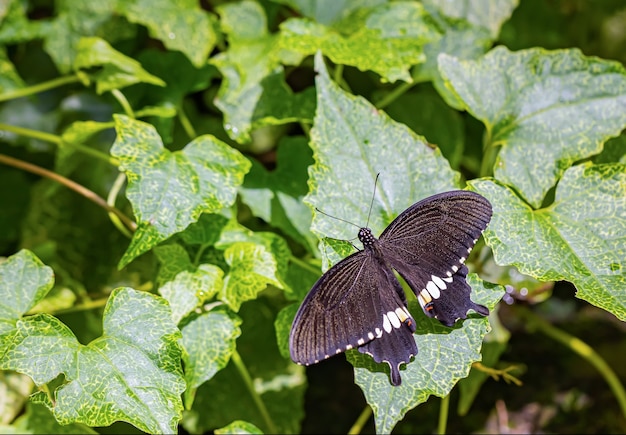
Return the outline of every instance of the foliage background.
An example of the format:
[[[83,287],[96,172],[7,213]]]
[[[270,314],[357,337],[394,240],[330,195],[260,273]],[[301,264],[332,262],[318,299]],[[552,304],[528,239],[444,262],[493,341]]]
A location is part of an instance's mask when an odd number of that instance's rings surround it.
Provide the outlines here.
[[[2,430],[8,433],[255,432],[501,432],[625,433],[626,399],[622,385],[626,304],[626,103],[626,8],[622,1],[527,0],[390,2],[384,1],[172,1],[0,0],[0,255],[0,347]],[[314,207],[361,225],[366,222],[375,173],[383,173],[369,223],[376,234],[409,204],[438,191],[467,187],[485,195],[494,204],[494,219],[469,260],[474,299],[492,308],[490,320],[471,318],[450,330],[425,319],[413,301],[410,306],[418,322],[419,355],[403,372],[403,386],[392,389],[384,367],[353,351],[304,369],[289,362],[286,339],[296,307],[322,271],[350,251],[355,228],[312,212]]]

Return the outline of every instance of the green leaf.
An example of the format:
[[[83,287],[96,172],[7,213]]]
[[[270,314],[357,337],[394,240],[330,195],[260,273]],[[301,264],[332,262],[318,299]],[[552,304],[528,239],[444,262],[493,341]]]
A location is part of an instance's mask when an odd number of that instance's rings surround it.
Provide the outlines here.
[[[416,134],[404,125],[393,121],[383,112],[377,111],[367,100],[346,93],[330,80],[319,52],[316,59],[318,99],[314,127],[311,131],[311,146],[313,150],[315,163],[309,169],[309,180],[310,192],[304,199],[312,208],[316,207],[333,216],[351,221],[358,225],[366,225],[377,172],[380,174],[368,224],[375,234],[380,234],[393,218],[418,200],[435,193],[458,188],[460,175],[451,169],[449,164],[438,149],[430,148],[424,138]],[[314,233],[341,240],[354,239],[356,232],[354,227],[315,213],[311,229]]]
[[[219,267],[208,264],[201,264],[195,272],[184,271],[180,272],[173,280],[166,283],[159,289],[159,293],[169,302],[172,312],[172,317],[175,323],[179,323],[181,319],[194,310],[200,304],[216,295],[222,289],[223,281],[223,272]]]
[[[251,423],[245,421],[237,420],[219,429],[214,429],[214,433],[218,435],[227,434],[263,434],[263,432],[257,427]]]
[[[190,258],[186,250],[182,245],[174,243],[170,243],[154,247],[153,252],[160,264],[158,275],[156,281],[159,287],[175,278],[180,272],[187,271],[192,271],[196,269]]]
[[[224,128],[232,139],[240,143],[248,143],[251,139],[250,132],[253,128],[265,125],[278,125],[295,121],[310,122],[313,111],[313,90],[294,95],[285,83],[283,68],[280,64],[280,55],[286,50],[276,44],[276,36],[268,34],[265,12],[260,4],[252,1],[222,4],[217,8],[222,20],[222,26],[229,39],[229,49],[211,58],[210,63],[216,66],[224,77],[214,103],[224,114]]]
[[[111,47],[107,41],[97,37],[84,37],[79,40],[77,46],[77,52],[75,57],[73,66],[75,70],[85,69],[95,67],[103,67],[98,72],[91,74],[96,83],[96,90],[98,94],[132,85],[140,82],[153,84],[159,86],[165,86],[165,82],[159,78],[150,74],[142,68],[140,64],[135,60],[124,55]]]
[[[133,0],[118,3],[122,13],[132,22],[144,25],[148,28],[150,36],[161,41],[167,49],[180,51],[186,55],[197,68],[202,67],[206,62],[208,56],[217,42],[217,34],[215,29],[213,16],[200,8],[196,0],[179,0],[175,2],[168,0]]]
[[[58,423],[49,409],[42,405],[31,402],[27,402],[24,413],[20,416],[13,426],[14,431],[8,433],[31,434],[46,434],[69,435],[74,434],[78,435],[91,434],[97,434],[99,433],[83,424],[76,424],[62,425]]]
[[[126,252],[120,261],[120,268],[136,257],[175,233],[183,230],[204,212],[211,213],[233,204],[236,196],[236,189],[243,181],[243,177],[250,167],[250,162],[236,150],[209,135],[197,137],[181,151],[171,152],[163,147],[161,139],[151,125],[119,115],[115,116],[117,138],[111,149],[111,154],[120,160],[120,168],[128,177],[127,195],[138,221],[138,227]]]
[[[123,38],[132,35],[128,28],[116,22],[116,7],[119,2],[115,0],[106,0],[95,2],[88,0],[73,0],[69,1],[58,1],[56,15],[49,25],[44,28],[44,47],[58,68],[63,73],[68,73],[72,68],[78,45],[82,37],[87,36],[107,35],[107,43],[113,43],[118,38]]]
[[[242,200],[250,207],[254,215],[261,218],[273,226],[280,229],[307,248],[310,252],[314,252],[317,238],[310,233],[311,211],[301,200],[308,191],[307,180],[307,167],[313,163],[310,149],[305,137],[287,137],[278,144],[276,155],[276,168],[270,172],[262,165],[253,160],[251,171],[247,174],[240,192]]]
[[[307,19],[294,18],[281,22],[279,44],[286,49],[295,50],[304,55],[310,55],[320,50],[335,63],[354,66],[363,71],[371,70],[379,74],[384,81],[393,82],[398,80],[411,81],[409,70],[410,66],[424,62],[423,45],[440,37],[438,30],[421,4],[414,2],[395,2],[377,6],[365,11],[367,16],[362,17],[355,13],[355,21],[351,24],[357,30],[345,37],[341,33],[344,29],[335,30]]]
[[[187,408],[191,408],[194,396],[198,387],[211,378],[228,364],[232,355],[236,350],[236,340],[241,334],[241,319],[236,315],[222,307],[217,307],[194,317],[183,325],[181,329],[183,336],[182,344],[187,352],[184,356],[185,368],[185,375],[188,387],[185,393],[185,404]]]
[[[43,264],[32,252],[23,249],[8,258],[0,264],[0,335],[12,330],[15,326],[15,322],[21,317],[23,313],[27,312],[43,299],[53,287],[53,272],[51,268]],[[8,343],[3,340],[0,346],[0,355],[2,355],[4,348]]]
[[[106,426],[118,420],[126,421],[147,432],[156,433],[174,433],[183,408],[180,397],[185,387],[180,364],[181,352],[177,342],[181,334],[171,320],[171,313],[165,300],[154,295],[125,288],[118,288],[112,292],[104,311],[103,324],[103,336],[85,346],[80,344],[70,329],[55,318],[47,314],[40,314],[19,320],[7,339],[8,349],[0,362],[0,368],[28,374],[40,387],[63,373],[65,381],[54,392],[54,401],[47,400],[40,394],[38,400],[48,404],[60,424],[79,422],[92,426]]]
[[[435,9],[439,13],[457,22],[464,21],[476,27],[488,29],[491,39],[496,39],[499,35],[501,26],[509,19],[514,10],[519,5],[519,0],[497,0],[488,2],[480,1],[471,1],[466,3],[460,8],[458,4],[447,2],[442,2],[435,0],[424,0],[425,8],[432,14]]]
[[[224,426],[236,420],[245,420],[259,427],[266,433],[300,433],[300,426],[304,416],[304,396],[306,389],[306,379],[304,367],[296,365],[281,356],[277,348],[273,322],[280,307],[269,298],[260,297],[252,304],[243,304],[238,315],[242,318],[241,335],[237,340],[237,357],[231,358],[231,362],[198,389],[192,409],[186,413],[185,428],[191,433],[205,433]],[[260,408],[260,403],[266,408],[269,419]],[[250,383],[246,382],[246,377],[250,377]]]
[[[15,68],[15,67],[8,57],[4,48],[0,46],[0,71],[3,71],[0,75],[0,95],[13,90],[24,87],[24,83]]]
[[[513,53],[500,45],[478,61],[462,61],[446,55],[439,56],[439,66],[447,84],[463,102],[466,110],[486,125],[488,146],[501,148],[494,166],[494,175],[497,180],[514,187],[533,207],[539,207],[546,193],[574,162],[599,153],[607,139],[620,133],[626,126],[626,111],[622,110],[626,94],[626,71],[620,63],[585,56],[577,49],[549,51],[541,49],[530,49]]]
[[[75,121],[62,133],[62,138],[65,143],[76,144],[84,143],[85,142],[94,135],[112,127],[112,123],[108,122],[86,121]]]
[[[393,386],[389,380],[388,364],[376,364],[371,357],[355,350],[347,353],[347,358],[355,367],[355,381],[361,388],[374,412],[377,433],[390,433],[394,427],[410,409],[424,402],[432,395],[443,397],[448,395],[457,382],[468,375],[472,363],[481,360],[480,351],[484,337],[490,329],[488,317],[472,316],[451,328],[441,325],[436,319],[428,318],[422,313],[417,303],[410,303],[409,307],[415,318],[417,330],[414,335],[418,349],[418,353],[402,372],[403,383],[399,386]],[[472,300],[493,310],[504,293],[504,287],[483,282],[474,274],[470,274],[467,279],[472,289]]]
[[[283,288],[276,275],[277,271],[276,261],[273,255],[264,246],[249,242],[238,242],[227,248],[223,255],[231,269],[224,282],[224,286],[219,297],[236,313],[243,302],[254,299],[269,284]]]
[[[511,188],[491,180],[477,180],[470,183],[471,188],[491,200],[494,211],[492,220],[485,234],[486,243],[492,248],[497,263],[501,265],[514,265],[523,273],[544,281],[554,281],[565,280],[573,283],[577,289],[576,296],[610,312],[622,320],[626,320],[626,248],[626,164],[606,164],[596,165],[586,163],[569,168],[564,174],[557,187],[554,202],[545,208],[534,210],[522,201]]]

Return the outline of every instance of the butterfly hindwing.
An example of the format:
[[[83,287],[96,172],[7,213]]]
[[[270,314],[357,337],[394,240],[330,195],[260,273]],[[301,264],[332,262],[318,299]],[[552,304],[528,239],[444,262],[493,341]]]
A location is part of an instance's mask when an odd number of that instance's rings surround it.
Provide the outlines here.
[[[399,366],[403,363],[408,363],[417,352],[417,347],[412,335],[415,329],[415,322],[406,308],[406,301],[403,290],[393,273],[388,267],[373,266],[372,262],[377,262],[376,258],[364,250],[351,255],[328,270],[315,284],[303,302],[294,319],[290,336],[291,359],[300,364],[309,365],[350,349],[358,347],[361,352],[370,354],[376,362],[388,362],[392,373],[392,382],[400,382]]]
[[[432,196],[413,205],[398,216],[381,235],[379,244],[385,258],[389,263],[406,281],[416,295],[425,313],[440,320],[445,325],[450,326],[458,319],[465,319],[470,308],[485,316],[489,313],[488,308],[470,301],[470,288],[466,281],[467,270],[464,263],[471,250],[490,220],[492,212],[490,203],[480,195],[469,191],[452,191]]]

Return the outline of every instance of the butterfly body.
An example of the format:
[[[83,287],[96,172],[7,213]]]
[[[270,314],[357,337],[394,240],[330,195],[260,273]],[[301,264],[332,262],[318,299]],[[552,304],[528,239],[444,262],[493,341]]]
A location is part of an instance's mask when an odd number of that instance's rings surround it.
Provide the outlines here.
[[[401,384],[400,367],[417,354],[417,346],[414,339],[415,321],[408,310],[404,291],[394,274],[393,269],[404,279],[415,294],[424,312],[449,327],[459,319],[465,319],[470,308],[482,315],[488,315],[489,309],[470,300],[471,289],[465,280],[468,271],[464,263],[472,248],[491,218],[491,206],[485,198],[470,191],[453,191],[434,195],[416,203],[400,214],[377,239],[369,228],[360,228],[358,235],[364,249],[344,258],[320,277],[302,303],[294,319],[290,336],[290,351],[292,360],[303,365],[313,364],[336,354],[355,348],[372,356],[376,362],[385,362],[390,365],[392,385]]]

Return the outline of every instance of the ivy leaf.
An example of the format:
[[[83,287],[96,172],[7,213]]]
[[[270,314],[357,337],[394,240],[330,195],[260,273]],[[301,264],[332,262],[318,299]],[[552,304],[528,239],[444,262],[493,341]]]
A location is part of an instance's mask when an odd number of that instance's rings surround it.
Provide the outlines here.
[[[226,303],[233,311],[237,312],[243,302],[257,298],[257,294],[269,284],[283,288],[276,275],[277,269],[275,257],[264,246],[249,242],[237,242],[225,250],[224,256],[230,268],[230,272],[225,279],[223,288],[220,294],[220,299]]]
[[[223,272],[219,267],[208,264],[201,264],[195,272],[183,271],[176,275],[175,279],[166,283],[159,289],[159,293],[169,302],[172,312],[172,317],[175,323],[179,323],[181,319],[191,312],[200,304],[216,295],[222,289],[223,281]]]
[[[214,27],[215,18],[204,10],[200,8],[196,0],[181,0],[174,2],[167,0],[132,0],[118,3],[122,13],[132,22],[144,25],[148,28],[150,36],[161,41],[165,47],[170,50],[183,52],[198,69],[206,63],[207,58],[217,42],[218,37]]]
[[[153,84],[159,86],[165,86],[165,82],[159,78],[150,74],[142,68],[138,62],[131,58],[124,55],[111,47],[107,41],[97,37],[84,37],[79,40],[77,46],[77,51],[73,65],[75,70],[79,70],[98,66],[103,68],[99,71],[91,75],[96,82],[96,90],[98,94],[132,85],[140,82]]]
[[[97,435],[98,432],[82,424],[76,424],[62,425],[57,422],[49,409],[42,405],[31,402],[26,402],[25,411],[11,426],[12,432],[8,433],[33,434],[44,433],[62,435]],[[5,430],[6,426],[2,428]]]
[[[441,325],[436,319],[428,318],[422,313],[417,303],[410,303],[409,307],[416,321],[416,331],[414,335],[418,349],[418,353],[402,372],[403,383],[399,386],[394,386],[390,383],[388,365],[384,363],[378,364],[370,357],[355,350],[347,353],[347,358],[355,367],[355,381],[361,388],[374,412],[376,428],[376,433],[390,433],[394,427],[410,409],[425,401],[432,395],[443,397],[448,395],[457,382],[468,375],[472,363],[481,360],[481,348],[483,339],[490,329],[488,318],[470,315],[466,320],[459,322],[452,328]],[[472,300],[493,309],[504,293],[504,287],[483,282],[474,274],[469,274],[467,280],[472,288]]]
[[[358,225],[366,225],[376,176],[380,174],[368,224],[375,234],[380,234],[395,216],[419,200],[432,194],[458,188],[460,176],[450,166],[438,149],[430,148],[423,137],[419,136],[404,125],[393,121],[384,112],[376,110],[368,101],[344,92],[330,80],[320,53],[315,57],[315,65],[318,75],[316,79],[318,94],[317,109],[311,136],[311,145],[315,162],[309,169],[309,180],[310,192],[303,200],[313,208],[317,207],[330,215],[349,220]],[[315,213],[311,229],[314,233],[342,240],[354,239],[356,232],[354,227]]]
[[[485,124],[490,146],[501,146],[494,168],[495,179],[514,187],[535,208],[540,206],[546,193],[573,162],[598,154],[607,138],[619,135],[626,125],[626,112],[622,109],[626,98],[626,71],[620,63],[585,56],[577,49],[549,51],[542,49],[531,49],[513,53],[501,45],[476,61],[462,61],[444,54],[439,57],[439,66],[447,84],[464,104],[466,110]]]
[[[288,51],[276,44],[276,36],[267,33],[267,20],[263,8],[259,3],[250,1],[222,4],[217,9],[221,17],[222,27],[229,40],[229,49],[211,58],[210,63],[218,68],[224,78],[214,103],[224,114],[224,128],[232,139],[245,144],[251,140],[250,132],[253,127],[264,125],[277,125],[298,120],[309,122],[312,111],[312,90],[300,95],[292,93],[285,83],[283,69],[280,64],[281,54]],[[300,62],[297,58],[292,63]]]
[[[0,264],[0,335],[12,330],[15,326],[15,322],[44,298],[53,287],[53,272],[51,268],[43,264],[32,252],[23,249],[8,258]],[[4,351],[4,346],[10,344],[2,339],[0,346],[0,356]]]
[[[24,83],[15,68],[15,67],[8,57],[5,48],[0,46],[0,70],[3,72],[0,76],[0,94],[4,94],[10,91],[24,87]]]
[[[281,23],[279,45],[287,49],[295,50],[304,55],[312,55],[319,49],[335,63],[354,66],[363,71],[373,71],[379,74],[384,81],[393,82],[398,80],[411,81],[409,70],[410,66],[424,62],[423,45],[440,37],[438,30],[421,4],[414,2],[396,2],[377,6],[368,10],[354,11],[352,27],[357,30],[347,36],[341,35],[345,28],[336,30],[308,19],[292,18]]]
[[[138,221],[138,227],[126,252],[118,264],[120,268],[171,235],[184,229],[204,212],[211,213],[233,204],[237,193],[236,189],[243,181],[243,177],[250,167],[250,162],[236,150],[210,135],[204,135],[195,139],[182,150],[171,152],[163,147],[161,139],[151,125],[119,115],[115,115],[117,138],[110,152],[120,160],[120,168],[128,177],[127,195]]]
[[[32,397],[34,401],[48,406],[60,424],[80,422],[92,426],[107,426],[116,421],[126,421],[149,433],[174,433],[183,408],[180,396],[185,387],[180,364],[181,353],[177,341],[181,334],[171,320],[171,314],[166,301],[154,295],[127,288],[117,288],[111,294],[104,311],[103,336],[86,345],[80,344],[70,329],[48,313],[18,319],[13,330],[3,336],[7,348],[0,361],[0,368],[28,374],[39,387],[63,374],[64,381],[54,392],[54,400],[41,391]],[[19,278],[8,283],[17,288],[22,284]]]
[[[250,207],[254,215],[261,218],[275,227],[280,229],[307,248],[310,252],[314,252],[317,239],[310,233],[311,211],[301,200],[308,191],[307,180],[307,168],[312,162],[311,151],[305,138],[301,137],[289,137],[279,143],[276,153],[276,168],[270,171],[256,161],[252,161],[252,168],[246,176],[240,192],[242,200]]]
[[[185,375],[188,387],[185,393],[185,408],[191,408],[196,391],[199,386],[211,378],[228,364],[232,355],[236,350],[236,340],[241,334],[241,319],[236,315],[222,307],[218,307],[210,310],[185,322],[181,328],[183,336],[182,344],[187,352],[184,356],[185,366]]]
[[[49,25],[43,29],[44,47],[61,73],[67,73],[71,70],[79,41],[86,36],[95,36],[99,34],[106,34],[109,43],[113,43],[118,38],[123,38],[132,34],[129,29],[117,22],[115,8],[119,2],[115,0],[106,0],[95,2],[88,0],[76,0],[69,2],[58,2],[55,16]]]
[[[494,209],[492,221],[484,234],[487,243],[492,249],[497,263],[501,265],[514,265],[523,273],[543,281],[567,280],[577,287],[576,296],[612,313],[621,320],[626,321],[626,230],[626,164],[606,164],[594,165],[586,162],[566,170],[556,189],[554,202],[545,208],[534,210],[516,195],[513,189],[493,180],[475,180],[470,183],[471,188],[491,200]]]

